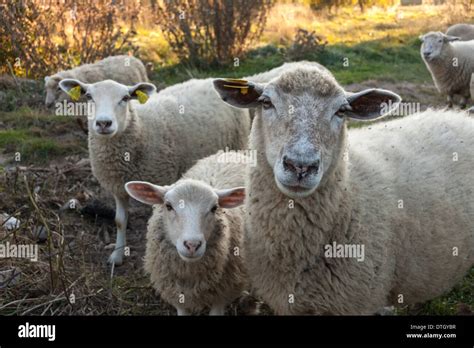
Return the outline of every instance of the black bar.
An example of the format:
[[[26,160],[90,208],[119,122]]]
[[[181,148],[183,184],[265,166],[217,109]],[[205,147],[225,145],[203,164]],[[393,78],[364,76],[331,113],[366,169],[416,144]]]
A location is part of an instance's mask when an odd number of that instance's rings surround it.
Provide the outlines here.
[[[423,316],[419,317],[396,316],[378,317],[367,316],[363,317],[263,317],[176,317],[0,317],[0,347],[4,348],[14,344],[29,345],[48,344],[130,344],[134,346],[141,344],[213,344],[233,343],[240,344],[252,343],[257,344],[329,344],[382,344],[441,345],[474,347],[474,316],[442,317]],[[55,325],[55,342],[49,342],[47,338],[18,338],[19,326],[27,323],[37,325]],[[456,338],[407,338],[407,334],[455,334]],[[424,331],[419,330],[424,326]]]

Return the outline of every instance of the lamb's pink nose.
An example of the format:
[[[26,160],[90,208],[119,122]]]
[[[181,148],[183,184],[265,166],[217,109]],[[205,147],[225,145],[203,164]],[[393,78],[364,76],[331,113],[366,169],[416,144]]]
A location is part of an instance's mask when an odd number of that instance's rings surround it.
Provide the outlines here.
[[[193,254],[201,247],[202,243],[201,241],[195,240],[191,240],[189,241],[184,241],[183,243],[186,248],[189,252],[191,254]]]

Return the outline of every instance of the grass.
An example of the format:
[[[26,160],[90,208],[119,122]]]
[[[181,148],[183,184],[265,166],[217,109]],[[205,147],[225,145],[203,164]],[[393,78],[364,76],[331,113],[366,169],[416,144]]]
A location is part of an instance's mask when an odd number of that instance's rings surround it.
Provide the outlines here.
[[[11,155],[8,159],[13,160],[16,153],[21,155],[19,164],[38,163],[45,163],[57,157],[85,152],[84,144],[79,140],[73,137],[67,138],[67,133],[70,129],[73,121],[71,118],[54,116],[36,111],[27,107],[23,107],[13,112],[0,112],[0,121],[6,125],[5,129],[0,130],[0,149]]]
[[[374,40],[351,46],[340,44],[328,45],[321,53],[308,53],[301,58],[308,60],[320,62],[333,72],[338,81],[342,84],[356,83],[371,79],[395,81],[401,80],[412,82],[431,82],[431,77],[419,55],[419,47],[420,43],[417,36],[400,37],[395,40]],[[280,65],[287,59],[283,50],[270,45],[255,49],[249,52],[246,58],[242,59],[237,66],[230,65],[221,67],[208,69],[204,71],[195,69],[182,64],[176,64],[159,69],[150,77],[153,81],[169,85],[184,81],[190,78],[223,77],[239,77],[248,76],[271,69]]]

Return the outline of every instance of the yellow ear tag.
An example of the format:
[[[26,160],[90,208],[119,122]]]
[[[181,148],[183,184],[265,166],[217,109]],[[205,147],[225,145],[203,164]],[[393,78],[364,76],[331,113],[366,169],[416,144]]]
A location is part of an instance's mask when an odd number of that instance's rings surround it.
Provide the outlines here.
[[[80,86],[76,86],[69,90],[68,94],[71,98],[75,102],[79,100],[81,95],[81,88]]]
[[[137,95],[138,101],[142,104],[146,103],[149,98],[147,94],[139,90],[138,90],[134,93]]]
[[[227,82],[228,82],[241,85],[247,85],[248,83],[248,81],[246,80],[240,79],[226,78],[228,79],[223,79]]]
[[[244,95],[248,93],[248,88],[250,87],[246,86],[240,86],[228,85],[224,85],[224,87],[228,88],[232,88],[239,89],[241,94],[245,94]]]

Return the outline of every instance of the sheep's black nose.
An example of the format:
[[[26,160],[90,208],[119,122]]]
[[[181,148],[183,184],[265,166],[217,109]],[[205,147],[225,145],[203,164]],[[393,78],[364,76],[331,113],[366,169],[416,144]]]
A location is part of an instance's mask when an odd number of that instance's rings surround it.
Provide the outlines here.
[[[104,130],[108,128],[112,125],[112,121],[96,121],[96,125],[101,129]]]
[[[319,170],[320,163],[319,159],[312,161],[299,161],[291,159],[287,156],[283,156],[283,165],[284,169],[292,172],[297,175],[299,180],[303,179],[303,178],[312,173],[317,174]]]
[[[431,54],[431,52],[424,52],[423,54],[425,58],[429,58]]]

